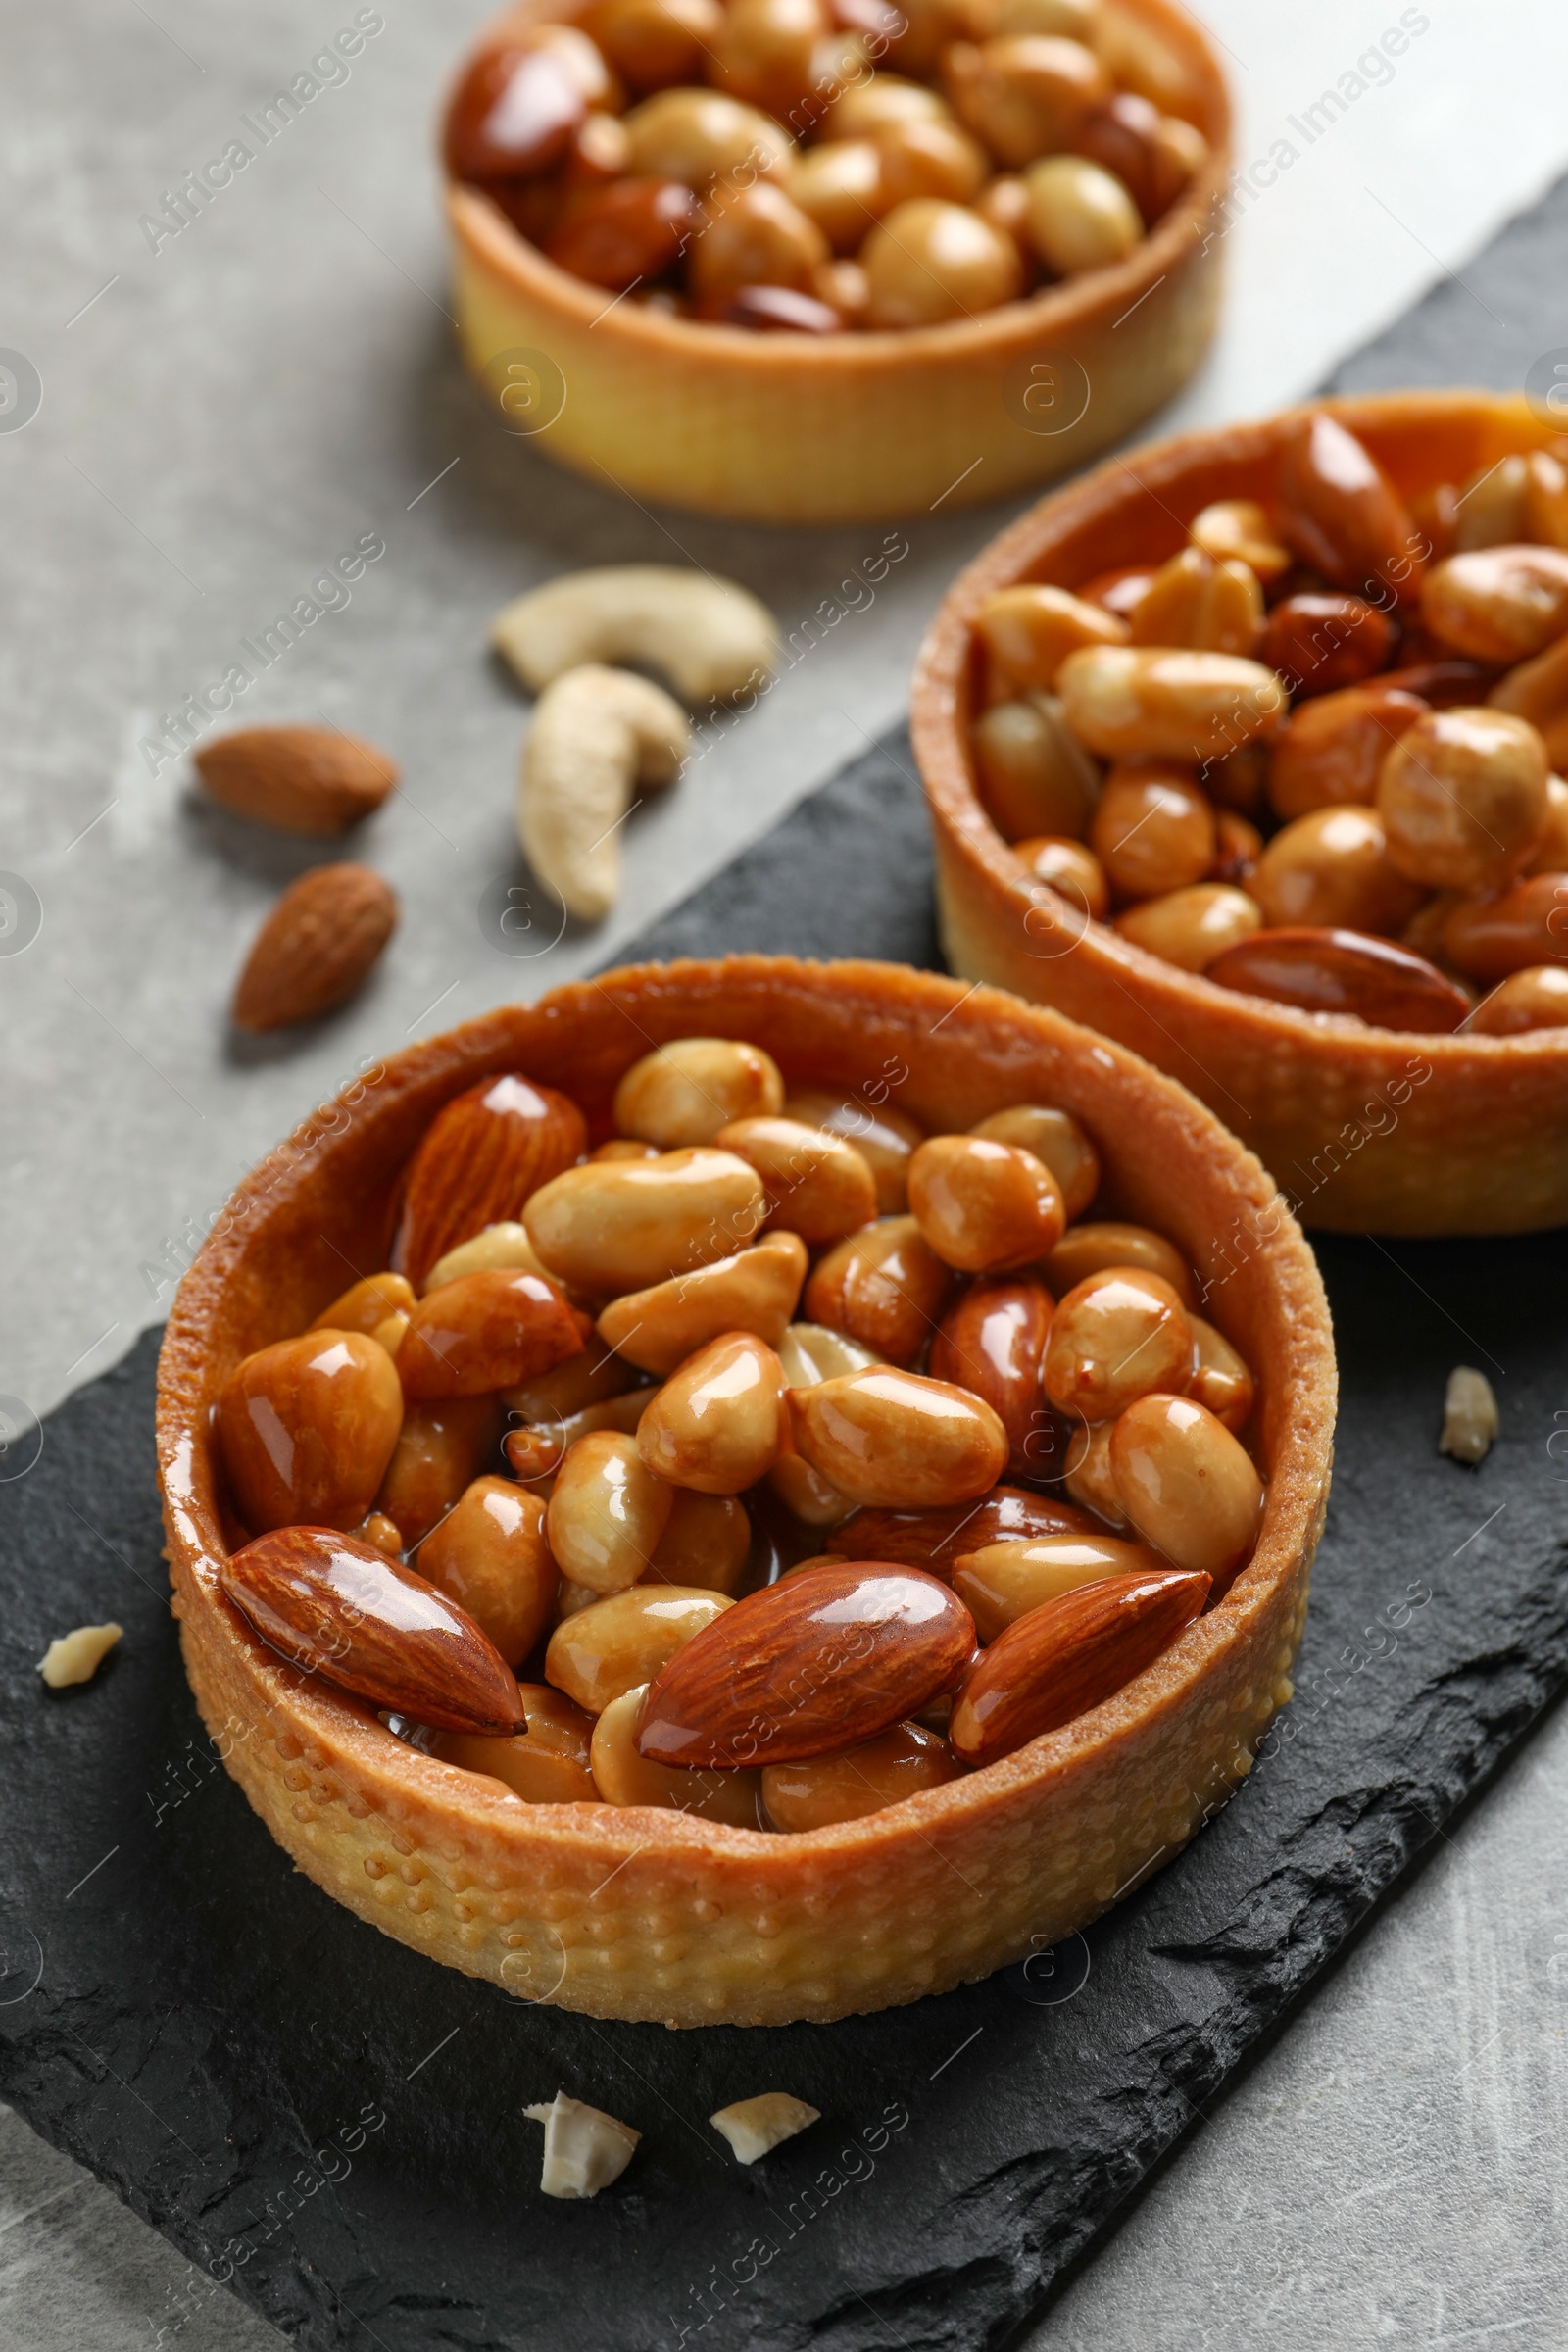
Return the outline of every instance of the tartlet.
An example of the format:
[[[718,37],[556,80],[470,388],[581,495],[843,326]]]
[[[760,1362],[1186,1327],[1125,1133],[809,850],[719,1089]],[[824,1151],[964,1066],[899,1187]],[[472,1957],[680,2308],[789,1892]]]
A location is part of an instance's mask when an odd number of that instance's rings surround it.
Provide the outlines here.
[[[179,1288],[161,1354],[157,1450],[183,1657],[205,1722],[252,1804],[300,1868],[360,1916],[428,1956],[519,1992],[592,2015],[688,2025],[826,2020],[910,2000],[982,1976],[1085,1925],[1188,1838],[1244,1774],[1289,1686],[1328,1488],[1336,1382],[1328,1311],[1312,1255],[1262,1168],[1191,1095],[1122,1050],[1004,995],[885,965],[742,957],[629,969],[485,1016],[383,1064],[251,1172]],[[232,1530],[222,1504],[213,1403],[239,1358],[309,1322],[356,1268],[381,1264],[399,1172],[436,1109],[487,1074],[521,1068],[602,1113],[621,1074],[653,1045],[696,1031],[750,1040],[770,1051],[791,1081],[855,1087],[906,1067],[897,1098],[918,1116],[968,1124],[1029,1095],[1080,1114],[1101,1145],[1110,1200],[1128,1215],[1154,1217],[1186,1253],[1258,1375],[1257,1455],[1270,1483],[1256,1549],[1223,1600],[1110,1700],[997,1763],[858,1821],[780,1838],[666,1811],[533,1804],[403,1742],[366,1705],[300,1672],[261,1642],[219,1588]]]
[[[1107,0],[1107,6],[1160,44],[1166,70],[1158,97],[1203,132],[1209,155],[1183,194],[1126,260],[966,320],[905,331],[812,337],[758,333],[660,314],[573,277],[526,241],[486,195],[449,182],[455,303],[464,357],[494,399],[514,364],[526,416],[502,418],[560,464],[633,496],[755,521],[821,524],[885,519],[932,506],[985,502],[1071,470],[1124,436],[1175,393],[1197,366],[1217,321],[1224,241],[1214,229],[1230,172],[1230,104],[1216,53],[1199,24],[1171,0]],[[576,21],[586,0],[521,0],[489,24],[469,59],[520,26]],[[1048,370],[1046,399],[1077,414],[1062,429],[1042,430],[1037,363]]]
[[[1568,1035],[1557,1029],[1513,1036],[1410,1034],[1244,996],[1161,959],[1099,921],[1086,922],[1027,870],[981,805],[968,742],[975,687],[970,629],[976,610],[998,589],[1027,580],[1073,588],[1116,567],[1161,564],[1182,548],[1192,516],[1216,501],[1273,502],[1286,443],[1304,416],[1326,411],[1358,437],[1406,498],[1483,473],[1506,457],[1561,444],[1522,398],[1466,391],[1395,393],[1335,401],[1142,449],[1043,501],[986,547],[951,587],[919,651],[912,693],[912,737],[934,829],[941,936],[952,968],[1054,1006],[1150,1057],[1206,1101],[1271,1170],[1307,1226],[1415,1236],[1511,1233],[1548,1228],[1568,1220]]]

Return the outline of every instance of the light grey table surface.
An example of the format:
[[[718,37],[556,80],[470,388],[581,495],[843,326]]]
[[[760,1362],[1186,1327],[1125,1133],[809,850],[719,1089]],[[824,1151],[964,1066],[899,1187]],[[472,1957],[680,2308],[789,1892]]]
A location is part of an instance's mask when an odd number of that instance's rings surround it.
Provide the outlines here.
[[[453,356],[428,141],[433,92],[483,0],[383,0],[384,30],[188,227],[151,247],[140,219],[357,14],[351,0],[76,0],[53,9],[0,0],[7,127],[0,155],[0,344],[37,368],[43,401],[21,431],[0,420],[7,624],[0,632],[0,864],[37,894],[42,926],[21,953],[1,939],[0,1410],[46,1410],[164,1312],[178,1267],[239,1172],[366,1057],[598,963],[899,714],[917,634],[953,569],[1005,518],[996,508],[917,516],[873,602],[845,586],[884,532],[768,533],[648,514],[553,468],[483,422]],[[1153,2184],[1039,2328],[1042,2347],[1566,2343],[1563,1844],[1568,1728],[1551,1723]],[[1298,394],[1538,190],[1568,157],[1568,19],[1528,0],[1452,0],[1428,12],[1392,86],[1380,85],[1240,220],[1231,259],[1232,312],[1213,359],[1166,423],[1249,413]],[[564,567],[621,560],[693,561],[747,581],[794,627],[828,599],[852,608],[760,710],[628,830],[626,898],[604,929],[520,967],[489,944],[479,903],[511,854],[511,796],[524,706],[483,655],[487,616],[510,594]],[[151,773],[140,742],[366,532],[386,551],[241,702],[247,719],[325,717],[389,745],[405,784],[357,847],[402,893],[402,932],[365,997],[309,1043],[231,1053],[220,1015],[245,942],[279,884],[311,859],[196,810],[178,762]],[[141,2344],[249,2352],[279,2340],[20,2122],[0,2110],[0,2344],[19,2352],[115,2352]],[[1401,14],[1388,1],[1215,0],[1205,13],[1231,56],[1249,165]]]

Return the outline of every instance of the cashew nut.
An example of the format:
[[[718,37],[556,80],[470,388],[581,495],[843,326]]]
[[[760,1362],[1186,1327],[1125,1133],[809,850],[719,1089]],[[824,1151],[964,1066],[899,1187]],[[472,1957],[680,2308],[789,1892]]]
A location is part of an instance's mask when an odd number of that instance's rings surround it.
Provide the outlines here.
[[[508,604],[493,621],[492,641],[530,690],[538,692],[565,672],[586,663],[631,663],[662,672],[692,707],[761,685],[776,664],[778,626],[768,610],[739,586],[698,571],[665,565],[603,566],[564,576]]]
[[[690,742],[687,715],[662,689],[624,670],[589,664],[571,669],[544,689],[523,748],[516,826],[521,847],[541,881],[561,897],[570,914],[587,923],[603,919],[618,896],[620,873],[619,825],[633,804],[634,787],[665,784],[679,771]]]

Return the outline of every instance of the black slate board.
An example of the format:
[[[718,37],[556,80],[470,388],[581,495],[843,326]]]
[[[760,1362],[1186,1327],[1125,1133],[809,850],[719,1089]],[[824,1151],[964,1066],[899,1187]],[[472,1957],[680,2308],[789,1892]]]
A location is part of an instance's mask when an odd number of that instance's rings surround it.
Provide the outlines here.
[[[670,2352],[695,2339],[769,2352],[939,2352],[999,2345],[1568,1677],[1563,1328],[1568,1327],[1568,1237],[1463,1247],[1333,1242],[1322,1250],[1346,1365],[1339,1464],[1295,1700],[1247,1784],[1187,1851],[1093,1929],[1044,1961],[914,2007],[826,2028],[671,2034],[535,2009],[443,1970],[367,1930],[292,1870],[226,1777],[188,1698],[163,1589],[150,1434],[156,1337],[50,1417],[38,1465],[0,1490],[7,1640],[0,1697],[9,1754],[0,1845],[5,1975],[0,1984],[0,2088],[35,2125],[285,2330],[314,2346]],[[537,2194],[539,2133],[518,2111],[563,2086],[628,2119],[646,2135],[623,2184],[589,2207],[550,2206]],[[823,2123],[749,2174],[733,2166],[703,2119],[729,2099],[783,2085],[822,2108]],[[1436,1453],[1444,1378],[1457,1358],[1485,1365],[1503,1399],[1503,1438],[1478,1472]],[[127,1634],[95,1686],[50,1697],[31,1669],[53,1632],[112,1614]]]
[[[297,1875],[248,1811],[194,1715],[166,1603],[150,1435],[156,1335],[48,1419],[36,1465],[0,1481],[0,1579],[9,1636],[0,1668],[9,1777],[0,1821],[0,2092],[223,2282],[310,2346],[669,2352],[698,2339],[763,2352],[950,2352],[1002,2345],[1403,1870],[1568,1681],[1567,1422],[1563,1414],[1568,1235],[1484,1245],[1322,1244],[1345,1380],[1337,1473],[1295,1699],[1243,1789],[1191,1847],[1082,1938],[977,1987],[839,2027],[671,2034],[531,2008],[439,1969],[364,1929]],[[934,960],[927,844],[906,741],[890,737],[627,952],[665,956],[744,947]],[[1439,377],[1513,382],[1568,334],[1552,314],[1568,203],[1564,187],[1337,378],[1337,387]],[[538,2132],[517,2111],[562,2086],[611,2107],[646,2134],[621,2187],[589,2207],[547,2206],[537,2193]],[[823,2109],[823,2123],[750,2173],[735,2169],[702,2119],[726,2099],[785,2084]],[[1455,1360],[1485,1367],[1502,1398],[1503,1437],[1478,1472],[1436,1454],[1443,1384]],[[51,1697],[31,1670],[54,1632],[114,1614],[127,1636],[93,1687]]]

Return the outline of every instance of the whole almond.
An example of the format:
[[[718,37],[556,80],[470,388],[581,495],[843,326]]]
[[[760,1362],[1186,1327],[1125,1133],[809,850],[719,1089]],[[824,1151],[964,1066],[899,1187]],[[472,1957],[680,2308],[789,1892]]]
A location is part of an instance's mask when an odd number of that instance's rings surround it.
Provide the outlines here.
[[[427,1130],[405,1174],[396,1252],[400,1265],[417,1292],[441,1256],[492,1224],[516,1221],[532,1192],[574,1163],[587,1150],[587,1127],[581,1110],[566,1096],[514,1073],[483,1080],[446,1104]]]
[[[389,756],[364,740],[333,728],[310,726],[266,726],[236,731],[201,748],[192,760],[208,796],[232,812],[255,822],[314,837],[334,837],[376,810],[395,785],[400,771]]]
[[[515,1679],[486,1635],[466,1612],[417,1574],[352,1537],[321,1528],[294,1526],[262,1536],[225,1561],[219,1578],[229,1598],[267,1642],[308,1672],[317,1673],[369,1702],[442,1729],[503,1737],[526,1731],[525,1710]]]
[[[989,1764],[1097,1706],[1152,1663],[1204,1605],[1212,1581],[1202,1572],[1173,1570],[1109,1576],[1035,1608],[1003,1631],[973,1661],[952,1712],[949,1737],[960,1760],[974,1767]]]
[[[859,1743],[901,1721],[955,1685],[975,1645],[970,1613],[944,1583],[919,1572],[868,1560],[804,1570],[744,1598],[682,1646],[653,1680],[636,1740],[641,1754],[667,1765],[725,1768],[795,1761]]]
[[[346,1000],[366,979],[395,927],[399,909],[396,895],[382,877],[362,864],[345,862],[315,867],[300,877],[278,900],[256,936],[234,992],[230,1017],[239,1029],[263,1033],[320,1015]]]

